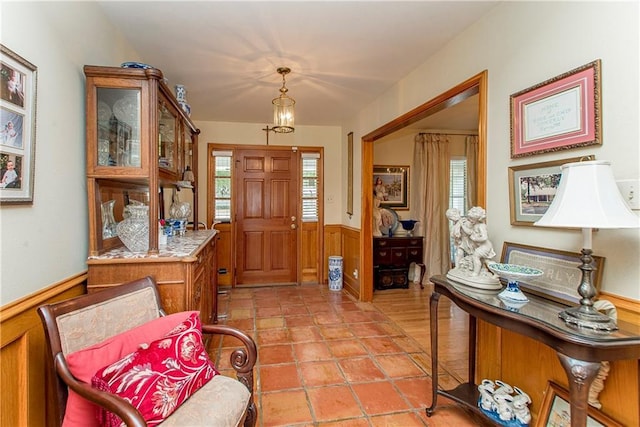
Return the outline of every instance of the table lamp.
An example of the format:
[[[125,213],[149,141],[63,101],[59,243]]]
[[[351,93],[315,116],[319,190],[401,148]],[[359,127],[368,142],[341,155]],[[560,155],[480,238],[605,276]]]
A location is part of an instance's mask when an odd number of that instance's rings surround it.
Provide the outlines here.
[[[618,190],[609,161],[585,161],[561,165],[562,175],[557,193],[547,211],[534,225],[538,226],[572,228],[581,228],[583,236],[582,263],[578,268],[582,271],[581,282],[576,290],[581,297],[579,306],[571,307],[558,314],[567,324],[603,331],[617,330],[616,322],[606,315],[596,310],[593,305],[593,299],[596,295],[596,290],[592,283],[592,229],[636,228],[640,226],[640,218],[631,211]]]

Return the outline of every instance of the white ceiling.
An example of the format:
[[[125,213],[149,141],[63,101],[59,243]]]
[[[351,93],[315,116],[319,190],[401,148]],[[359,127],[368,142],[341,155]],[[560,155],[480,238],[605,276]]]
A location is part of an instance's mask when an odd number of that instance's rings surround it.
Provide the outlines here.
[[[185,84],[193,120],[265,123],[272,122],[271,100],[278,95],[282,80],[276,69],[283,65],[293,70],[287,77],[288,94],[296,100],[296,125],[339,125],[343,119],[351,117],[495,6],[499,1],[424,1],[287,1],[141,1],[137,2],[99,1],[106,15],[142,56],[128,60],[144,62],[162,70],[170,85]]]

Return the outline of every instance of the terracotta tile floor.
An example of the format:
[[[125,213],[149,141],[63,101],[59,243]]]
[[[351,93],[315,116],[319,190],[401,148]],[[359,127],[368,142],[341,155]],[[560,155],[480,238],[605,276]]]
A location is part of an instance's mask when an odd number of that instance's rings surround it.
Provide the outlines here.
[[[373,304],[358,302],[344,292],[329,291],[326,285],[230,289],[219,295],[220,323],[234,326],[249,332],[258,343],[258,361],[254,372],[256,385],[255,392],[259,427],[284,426],[445,426],[458,427],[487,425],[465,409],[444,397],[438,397],[439,406],[432,417],[426,417],[425,408],[431,403],[431,377],[430,358],[423,344],[406,335],[402,329]],[[230,376],[229,356],[236,343],[231,339],[211,343],[210,352],[221,372]],[[459,378],[449,375],[444,371],[439,380],[448,387],[459,382]]]

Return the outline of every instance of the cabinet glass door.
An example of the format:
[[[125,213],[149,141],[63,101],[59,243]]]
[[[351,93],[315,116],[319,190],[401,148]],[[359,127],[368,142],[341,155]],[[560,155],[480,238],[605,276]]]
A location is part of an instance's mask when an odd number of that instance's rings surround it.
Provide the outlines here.
[[[125,89],[97,88],[97,102],[96,109],[97,115],[97,162],[98,166],[125,167],[141,167],[141,148],[140,139],[141,117],[141,95],[139,89]]]
[[[166,103],[161,102],[159,108],[159,132],[158,136],[159,140],[159,156],[158,163],[159,167],[173,172],[177,172],[177,153],[178,147],[177,141],[178,137],[177,126],[177,115],[168,107]]]

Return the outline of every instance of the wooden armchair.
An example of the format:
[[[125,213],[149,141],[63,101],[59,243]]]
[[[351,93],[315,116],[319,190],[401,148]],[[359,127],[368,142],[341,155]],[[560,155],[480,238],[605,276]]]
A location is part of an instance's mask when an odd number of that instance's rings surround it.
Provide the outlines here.
[[[171,318],[185,315],[181,313],[168,316],[164,313],[156,285],[152,278],[146,277],[135,281],[99,292],[52,304],[44,305],[38,308],[48,342],[50,378],[55,382],[55,395],[47,398],[57,402],[55,415],[50,413],[48,417],[66,425],[77,425],[97,425],[98,420],[95,415],[101,408],[116,415],[128,426],[143,426],[147,425],[141,413],[128,401],[116,394],[99,390],[91,385],[91,379],[96,371],[94,365],[98,359],[108,354],[111,359],[107,365],[117,361],[150,340],[149,335],[161,333],[163,326],[166,330],[174,330],[170,324]],[[162,426],[194,426],[198,425],[221,426],[254,426],[256,421],[256,410],[253,397],[253,370],[257,357],[257,350],[254,340],[243,332],[229,326],[202,324],[202,334],[234,336],[244,347],[234,351],[231,356],[231,365],[236,372],[237,380],[223,375],[216,375],[189,397],[162,422]],[[85,406],[85,412],[78,413],[78,407],[69,405],[79,403]],[[99,363],[98,369],[105,367]],[[165,322],[161,327],[159,322]]]

